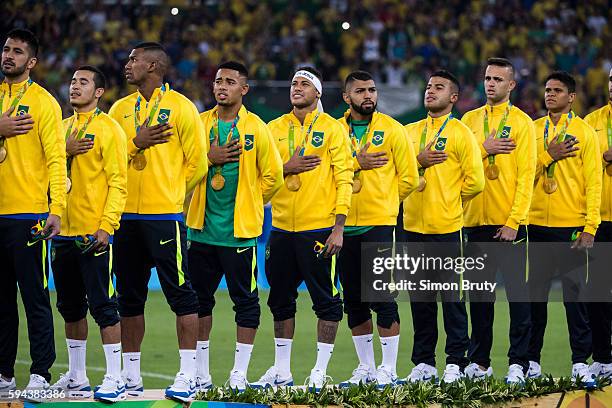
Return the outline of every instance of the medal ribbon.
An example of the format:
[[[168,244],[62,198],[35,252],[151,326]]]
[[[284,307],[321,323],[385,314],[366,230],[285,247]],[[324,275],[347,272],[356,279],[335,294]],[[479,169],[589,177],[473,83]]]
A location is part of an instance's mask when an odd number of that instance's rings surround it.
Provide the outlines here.
[[[425,150],[426,142],[426,136],[428,132],[427,120],[425,126],[422,132],[421,132],[419,148],[419,153]],[[447,124],[453,117],[452,112],[443,123],[436,134],[433,139],[434,143],[439,138]],[[420,167],[418,171],[420,176],[424,176],[425,168]]]
[[[11,110],[17,106],[29,87],[33,84],[32,78],[28,80],[18,92],[7,110]],[[0,111],[3,106],[5,96],[6,92],[2,92],[0,95]],[[5,138],[0,136],[0,147],[4,146]]]
[[[365,132],[362,136],[359,142],[353,126],[352,120],[349,120],[349,134],[351,141],[352,157],[356,157],[357,153],[361,150],[366,143],[367,139],[370,129],[371,121],[369,122]],[[354,178],[359,178],[360,170],[354,171]]]
[[[612,120],[611,122],[612,106],[608,113],[607,120],[607,136],[608,148],[612,148]]]
[[[499,124],[494,138],[500,138],[501,133],[507,121],[510,111],[512,107],[512,103],[508,100],[508,104],[503,115],[502,119]],[[485,106],[484,123],[484,134],[485,140],[488,136],[490,131],[489,125],[488,112]],[[488,155],[489,164],[495,164],[495,155]]]
[[[89,125],[102,111],[97,107],[93,114],[86,120],[84,124],[79,130],[76,136],[76,140],[80,140],[83,136],[85,134],[86,130]],[[75,112],[68,128],[65,135],[65,140],[67,140],[70,135],[72,131],[73,126],[79,115]],[[67,175],[69,179],[71,175],[71,165],[74,157],[67,157]]]
[[[148,125],[150,126],[154,116],[158,109],[161,101],[166,91],[170,89],[169,84],[162,84],[162,85],[151,110],[148,117]],[[134,108],[134,124],[136,131],[136,135],[140,130],[142,125],[140,123],[139,119],[139,115],[141,108],[142,99],[142,95],[139,94],[135,103]],[[144,153],[144,149],[139,149],[138,154]]]
[[[288,137],[289,153],[290,157],[293,156],[295,149],[295,135],[294,126],[293,122],[290,122]],[[299,155],[303,157],[305,150],[305,146],[308,140],[310,133],[312,130],[315,123],[320,115],[318,112],[313,120],[310,124],[305,136],[300,146],[301,148]]]
[[[557,143],[563,142],[569,126],[574,115],[574,114],[571,110],[568,114],[559,134],[557,136]],[[547,150],[548,148],[548,137],[550,121],[548,116],[545,123],[544,134],[544,149]],[[546,170],[546,176],[553,179],[556,162],[552,162]]]
[[[239,120],[238,114],[232,123],[232,124],[227,136],[225,144],[229,143],[233,135],[234,130],[236,127]],[[214,138],[217,139],[220,133],[219,128],[219,122],[218,115],[216,118],[212,129],[214,133]],[[219,165],[215,166],[215,175],[217,174],[221,174],[223,165]]]

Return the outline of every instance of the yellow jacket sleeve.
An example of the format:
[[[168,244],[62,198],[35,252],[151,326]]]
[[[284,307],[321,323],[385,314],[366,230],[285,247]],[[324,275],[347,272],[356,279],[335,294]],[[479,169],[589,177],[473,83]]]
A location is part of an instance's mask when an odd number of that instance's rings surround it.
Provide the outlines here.
[[[121,117],[125,112],[121,112],[121,103],[114,103],[111,107],[108,114],[111,118],[120,123]],[[124,133],[126,140],[126,148],[127,154],[130,159],[140,150],[134,143],[133,139],[127,140],[128,136]]]
[[[600,211],[602,183],[602,167],[600,159],[601,155],[598,140],[594,130],[589,126],[585,126],[585,141],[582,147],[582,157],[584,177],[586,188],[586,215],[584,231],[594,236],[601,221]]]
[[[469,129],[465,125],[460,124],[462,128],[460,137],[457,137],[457,148],[464,179],[461,190],[461,196],[464,203],[468,201],[484,190],[485,185],[484,172],[482,161],[477,144]]]
[[[127,198],[127,142],[125,133],[117,123],[116,126],[109,127],[108,131],[113,136],[104,138],[104,144],[102,147],[102,163],[107,180],[108,188],[108,192],[104,209],[99,228],[105,231],[111,235],[119,228],[119,223]]]
[[[408,135],[407,130],[402,126],[397,126],[396,129],[393,150],[393,157],[398,177],[398,186],[399,198],[400,204],[412,192],[415,190],[418,185],[419,176],[418,173],[416,155],[414,151],[413,144]]]
[[[47,104],[46,109],[41,109],[39,128],[39,134],[46,161],[46,167],[48,168],[50,197],[50,214],[56,215],[60,218],[66,206],[66,178],[67,176],[66,163],[65,141],[63,135],[63,130],[61,109],[59,105],[55,100],[43,101],[40,102]]]
[[[207,161],[208,145],[206,141],[202,122],[196,107],[190,102],[186,102],[183,106],[184,112],[180,115],[176,124],[177,128],[175,129],[181,142],[185,160],[186,193],[191,192],[200,181],[207,175],[208,169]]]
[[[352,192],[352,181],[353,177],[352,160],[352,156],[350,146],[350,141],[347,135],[344,134],[342,128],[338,123],[333,128],[329,148],[336,186],[336,215],[347,215],[349,210]]]
[[[261,182],[262,195],[264,204],[270,201],[273,196],[283,186],[283,164],[279,153],[276,147],[271,133],[267,125],[262,122],[259,127],[259,147],[257,150],[257,166],[261,176],[262,184]]]
[[[517,184],[515,192],[514,201],[508,218],[505,225],[513,229],[517,230],[519,225],[527,219],[532,198],[535,174],[537,162],[537,148],[536,143],[535,128],[531,120],[526,120],[516,140],[517,146]]]

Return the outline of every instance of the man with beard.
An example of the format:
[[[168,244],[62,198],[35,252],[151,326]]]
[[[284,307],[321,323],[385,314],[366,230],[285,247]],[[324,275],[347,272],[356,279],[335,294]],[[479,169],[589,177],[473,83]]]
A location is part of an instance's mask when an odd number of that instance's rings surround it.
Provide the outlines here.
[[[118,303],[122,322],[122,337],[124,372],[127,394],[133,396],[143,395],[143,386],[140,371],[140,348],[144,334],[144,309],[152,266],[156,268],[164,294],[177,319],[177,334],[179,342],[180,368],[174,382],[165,392],[166,397],[185,402],[191,401],[195,394],[195,369],[198,301],[189,279],[187,260],[186,233],[182,212],[186,193],[192,190],[206,174],[206,145],[201,121],[196,106],[181,94],[172,89],[162,80],[169,67],[169,58],[163,47],[157,43],[141,43],[132,50],[125,68],[125,75],[129,84],[138,86],[136,92],[114,103],[109,113],[122,127],[128,137],[128,197],[121,223],[121,228],[115,236],[115,271],[117,278]]]
[[[545,83],[544,97],[548,115],[534,121],[537,140],[538,158],[533,196],[529,217],[529,242],[563,243],[568,249],[561,253],[541,253],[548,249],[540,249],[539,254],[530,264],[531,316],[532,326],[528,352],[530,363],[527,377],[534,378],[541,376],[540,360],[547,320],[547,308],[548,294],[553,277],[560,276],[570,341],[572,368],[571,376],[575,381],[580,376],[587,386],[593,385],[587,361],[591,353],[591,335],[585,303],[577,302],[585,277],[574,274],[567,266],[576,261],[587,262],[586,255],[574,250],[591,248],[601,219],[600,214],[602,175],[601,155],[596,135],[591,127],[570,109],[576,96],[576,81],[571,75],[563,71],[555,71],[548,76]],[[558,244],[547,248],[557,248],[562,246]],[[573,240],[572,249],[568,247]]]
[[[428,242],[426,250],[430,251],[435,248],[435,252],[430,254],[441,258],[461,256],[463,217],[463,205],[484,189],[484,175],[478,147],[468,127],[452,116],[452,109],[459,96],[459,85],[455,76],[448,71],[443,70],[432,73],[425,91],[424,104],[428,112],[428,118],[406,126],[409,136],[419,152],[417,156],[420,177],[418,190],[405,200],[403,218],[406,242]],[[435,362],[435,349],[438,340],[436,290],[423,290],[411,294],[411,310],[414,328],[414,341],[412,360],[415,366],[407,378],[409,382],[427,381],[437,377]],[[441,295],[446,341],[446,367],[441,381],[451,383],[460,379],[467,362],[465,354],[469,345],[467,316],[465,304],[458,291],[441,291]],[[442,269],[423,269],[427,277],[437,282],[459,283],[461,279],[454,270]]]
[[[471,129],[479,148],[487,176],[483,193],[466,203],[464,211],[465,233],[468,242],[522,242],[526,240],[526,226],[533,188],[533,183],[537,157],[534,126],[531,118],[510,102],[510,94],[516,85],[513,64],[505,58],[490,58],[487,62],[484,80],[487,101],[486,105],[466,113],[461,120]],[[494,282],[498,267],[502,273],[509,301],[510,319],[510,330],[509,367],[506,379],[509,383],[523,382],[529,365],[527,354],[530,323],[530,306],[528,301],[525,271],[526,253],[524,246],[509,245],[501,248],[506,256],[502,259],[489,259],[486,269],[476,279]],[[472,329],[468,354],[471,363],[465,369],[466,376],[478,380],[492,375],[490,355],[493,341],[494,304],[495,294],[472,293],[470,297],[470,313]],[[524,296],[523,302],[511,301],[515,296]]]
[[[602,220],[595,237],[595,242],[612,242],[612,107],[612,68],[609,73],[609,101],[605,106],[591,113],[585,117],[584,121],[592,127],[597,134],[605,170],[603,174],[601,206],[600,211]],[[612,302],[588,302],[587,308],[592,335],[592,346],[593,362],[590,367],[591,376],[612,377],[612,345],[611,341],[612,307]]]
[[[339,121],[350,138],[352,147],[354,176],[351,206],[345,227],[343,249],[338,258],[339,273],[344,295],[344,306],[359,362],[351,378],[339,385],[348,386],[376,381],[379,387],[398,385],[396,367],[399,342],[400,322],[397,304],[390,294],[386,301],[368,303],[361,301],[361,245],[366,242],[389,243],[394,242],[394,227],[398,215],[399,205],[418,185],[418,175],[414,151],[403,126],[389,116],[375,111],[378,96],[375,81],[369,73],[357,70],[347,76],[344,86],[343,98],[350,108]],[[371,310],[377,314],[377,324],[382,350],[382,364],[376,368],[374,356]]]
[[[86,373],[86,345],[88,330],[86,316],[88,307],[100,329],[107,368],[102,385],[95,391],[94,398],[106,402],[125,400],[125,385],[121,377],[121,332],[115,294],[112,281],[112,236],[117,229],[127,196],[127,143],[125,133],[115,121],[97,107],[100,97],[104,94],[106,80],[102,72],[94,66],[80,66],[74,74],[70,86],[70,102],[74,110],[74,115],[64,120],[68,161],[68,177],[70,189],[68,193],[61,234],[54,239],[52,246],[52,264],[57,294],[57,306],[65,322],[65,331],[70,370],[53,385],[52,389],[63,390],[69,398],[89,398],[92,393]]]
[[[0,394],[5,396],[7,391],[15,389],[14,368],[18,343],[18,329],[17,284],[23,301],[28,321],[28,336],[30,341],[31,373],[28,389],[45,389],[49,387],[50,375],[49,370],[55,359],[53,320],[48,291],[47,244],[46,240],[60,233],[60,218],[64,210],[66,201],[66,161],[61,119],[61,109],[56,100],[45,90],[30,79],[30,72],[37,64],[38,40],[30,31],[18,29],[9,32],[2,53],[1,66],[5,79],[0,86],[0,109],[3,113],[0,117],[0,254],[3,283],[0,290]],[[35,235],[30,233],[35,225]],[[50,191],[50,203],[47,195]]]
[[[269,123],[269,127],[284,163],[283,169],[285,184],[272,199],[273,229],[270,236],[266,272],[270,288],[268,303],[274,317],[275,363],[253,386],[262,387],[294,384],[290,369],[291,344],[294,337],[297,290],[301,283],[305,282],[313,302],[313,309],[318,318],[317,333],[317,361],[306,382],[308,387],[318,391],[327,380],[326,371],[332,352],[339,322],[342,318],[342,302],[337,288],[336,257],[342,246],[344,226],[350,205],[352,170],[349,139],[337,121],[323,112],[320,100],[322,93],[321,74],[313,68],[307,67],[296,71],[291,82],[290,96],[293,111]]]
[[[209,372],[209,337],[212,326],[212,311],[215,304],[214,295],[223,276],[225,276],[230,296],[234,304],[237,338],[234,364],[228,383],[229,387],[243,391],[247,386],[247,371],[260,318],[260,309],[257,285],[256,250],[257,238],[262,232],[264,204],[268,202],[283,183],[282,162],[267,125],[256,115],[248,111],[241,102],[249,89],[247,68],[241,63],[230,61],[221,64],[218,68],[213,87],[218,106],[201,114],[205,133],[209,135],[209,147],[208,158],[211,168],[206,179],[197,185],[192,198],[187,218],[190,246],[188,251],[190,275],[199,300],[199,327],[196,364],[196,386],[203,391],[213,386]]]

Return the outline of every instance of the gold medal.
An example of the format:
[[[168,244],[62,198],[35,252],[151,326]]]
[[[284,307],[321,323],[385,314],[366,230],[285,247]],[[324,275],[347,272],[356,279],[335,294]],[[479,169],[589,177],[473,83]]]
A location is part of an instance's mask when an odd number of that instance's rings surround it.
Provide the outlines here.
[[[7,156],[7,150],[5,146],[0,146],[0,163],[4,162]]]
[[[544,180],[543,184],[544,190],[547,194],[551,194],[555,192],[557,189],[558,185],[555,179],[551,177],[546,177]]]
[[[223,189],[225,184],[225,179],[221,174],[217,173],[212,177],[211,184],[212,188],[216,191],[219,191]]]
[[[68,194],[71,190],[72,186],[72,182],[69,176],[68,178],[67,176],[66,181],[66,191]]]
[[[498,178],[499,176],[499,168],[496,164],[492,163],[494,164],[489,164],[486,169],[485,172],[486,175],[489,180],[494,180]]]
[[[417,189],[418,192],[422,192],[425,190],[427,182],[424,176],[419,176],[419,183]]]
[[[361,191],[362,187],[362,183],[360,179],[361,178],[355,178],[353,179],[353,183],[352,190],[353,194],[358,193]]]
[[[605,169],[606,172],[608,176],[612,176],[612,165],[608,164]],[[0,162],[2,162],[2,152],[0,148]]]
[[[286,185],[289,191],[297,191],[300,189],[301,185],[301,180],[298,174],[293,174],[286,177],[285,182]]]
[[[144,152],[140,152],[136,154],[132,160],[132,165],[135,170],[140,171],[144,170],[147,164],[147,160],[144,154]]]

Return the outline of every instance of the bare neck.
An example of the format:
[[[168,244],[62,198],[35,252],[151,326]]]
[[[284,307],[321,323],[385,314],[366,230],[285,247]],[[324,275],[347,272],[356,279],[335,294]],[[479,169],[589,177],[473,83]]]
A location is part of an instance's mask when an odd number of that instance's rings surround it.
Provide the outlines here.
[[[563,114],[568,114],[571,110],[571,106],[568,106],[558,111],[549,111],[549,116],[554,125],[556,126],[561,118]]]
[[[93,101],[85,105],[77,106],[73,106],[74,110],[78,113],[82,113],[89,112],[93,110],[97,107],[98,100],[94,99]]]
[[[496,101],[492,101],[491,99],[487,99],[487,104],[492,107],[496,106],[501,105],[509,101],[510,95],[505,96],[502,100]]]
[[[233,105],[228,106],[218,105],[218,117],[220,121],[228,122],[233,120],[237,117],[242,105],[242,101]]]
[[[350,117],[352,120],[359,121],[371,121],[373,116],[373,113],[366,115],[361,114],[357,112],[352,108],[350,110]]]
[[[317,105],[317,101],[314,102],[314,103],[306,107],[300,108],[294,106],[293,111],[293,113],[298,119],[303,126],[304,122],[304,121],[308,113],[312,112],[316,109]]]
[[[20,83],[26,81],[29,77],[30,70],[26,70],[21,75],[17,76],[8,77],[7,75],[5,78],[5,82],[10,85]]]
[[[428,113],[430,117],[435,118],[441,117],[446,115],[450,113],[452,111],[453,105],[451,104],[442,110],[435,112],[429,111]]]
[[[150,100],[152,96],[155,89],[160,87],[163,85],[163,81],[160,78],[152,77],[144,80],[143,83],[138,85],[138,90],[144,98],[148,101]]]

